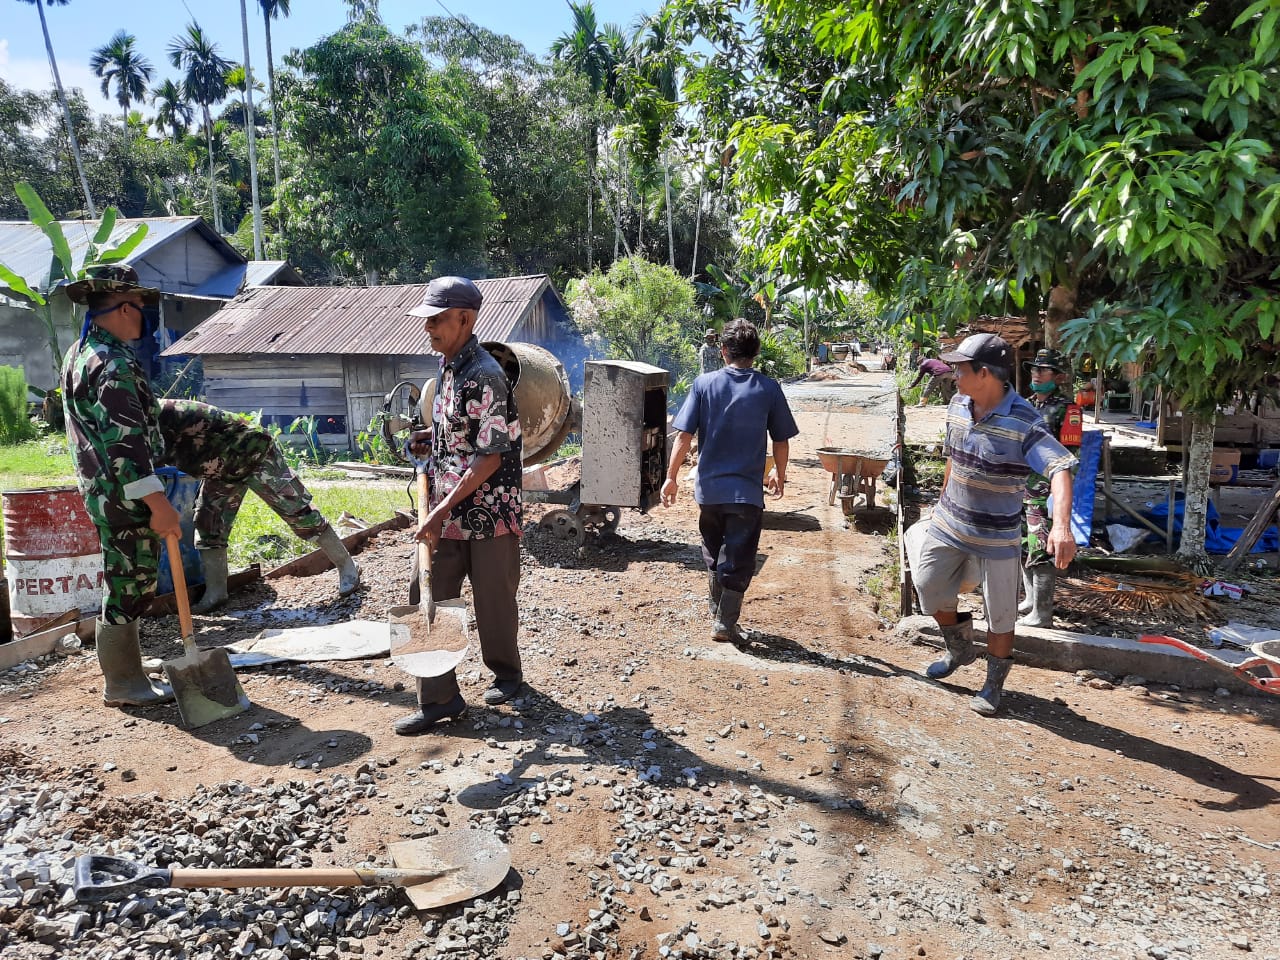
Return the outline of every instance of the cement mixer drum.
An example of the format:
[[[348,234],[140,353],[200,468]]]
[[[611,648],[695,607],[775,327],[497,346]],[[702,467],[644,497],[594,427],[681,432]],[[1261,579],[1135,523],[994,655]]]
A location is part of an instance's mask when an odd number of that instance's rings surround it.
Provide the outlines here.
[[[519,411],[523,443],[523,462],[525,466],[536,464],[549,458],[559,449],[568,433],[580,423],[580,414],[571,398],[567,374],[561,362],[545,348],[527,343],[486,342],[482,344],[502,365],[514,387],[516,402]]]

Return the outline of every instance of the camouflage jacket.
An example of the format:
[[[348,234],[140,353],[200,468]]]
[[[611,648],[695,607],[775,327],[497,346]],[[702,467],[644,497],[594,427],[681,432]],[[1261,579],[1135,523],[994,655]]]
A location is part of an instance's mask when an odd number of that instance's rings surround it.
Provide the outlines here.
[[[1059,438],[1065,419],[1066,411],[1070,401],[1059,389],[1049,394],[1034,394],[1029,399],[1045,422],[1046,426],[1055,439]],[[1051,491],[1051,483],[1047,478],[1033,471],[1028,477],[1026,500],[1046,503]]]
[[[68,438],[75,460],[78,484],[93,522],[100,527],[114,528],[131,527],[149,523],[150,511],[141,498],[165,488],[154,468],[161,462],[164,444],[159,425],[159,404],[131,349],[119,339],[94,324],[82,344],[78,341],[69,349],[63,363],[62,388]]]

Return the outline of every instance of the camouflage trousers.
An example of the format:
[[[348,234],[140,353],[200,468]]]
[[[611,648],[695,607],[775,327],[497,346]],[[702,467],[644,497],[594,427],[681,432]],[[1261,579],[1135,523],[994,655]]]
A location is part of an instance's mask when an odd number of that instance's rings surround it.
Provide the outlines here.
[[[1027,497],[1024,503],[1022,548],[1023,566],[1029,569],[1038,565],[1053,562],[1053,558],[1048,552],[1048,539],[1052,526],[1052,519],[1049,512],[1047,498]]]
[[[104,572],[101,620],[109,624],[123,625],[139,619],[157,590],[158,563],[161,546],[159,537],[147,525],[120,529],[98,528],[102,549]]]
[[[302,539],[310,540],[322,534],[329,524],[312,503],[313,499],[268,432],[237,415],[191,400],[162,400],[159,426],[165,442],[164,462],[202,481],[194,518],[199,549],[226,548],[235,518],[247,491],[255,492]]]

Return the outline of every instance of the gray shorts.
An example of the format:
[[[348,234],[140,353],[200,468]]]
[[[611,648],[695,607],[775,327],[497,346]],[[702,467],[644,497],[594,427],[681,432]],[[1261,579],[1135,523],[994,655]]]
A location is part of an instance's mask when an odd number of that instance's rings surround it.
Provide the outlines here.
[[[958,607],[958,596],[965,584],[966,565],[974,560],[971,554],[942,542],[930,534],[925,539],[913,575],[913,582],[924,613],[931,615],[939,611],[954,612]],[[980,571],[988,631],[994,633],[1007,633],[1015,630],[1017,597],[1021,566],[1020,556],[1004,559],[975,558]]]

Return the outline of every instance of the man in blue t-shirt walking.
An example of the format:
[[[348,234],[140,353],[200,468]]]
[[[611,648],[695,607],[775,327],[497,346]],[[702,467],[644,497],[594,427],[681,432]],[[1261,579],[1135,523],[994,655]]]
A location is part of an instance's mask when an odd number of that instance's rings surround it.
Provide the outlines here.
[[[763,483],[775,498],[783,497],[790,439],[799,432],[779,383],[752,368],[761,346],[757,329],[741,318],[727,324],[720,336],[725,367],[698,377],[673,423],[677,431],[666,479],[661,491],[663,506],[672,506],[678,495],[677,474],[697,435],[700,450],[694,494],[700,508],[699,527],[704,561],[708,569],[709,609],[714,619],[713,639],[723,642],[743,642],[738,623],[744,596],[753,575],[762,524],[764,501],[761,482],[766,465],[766,434],[771,439],[775,466]]]

